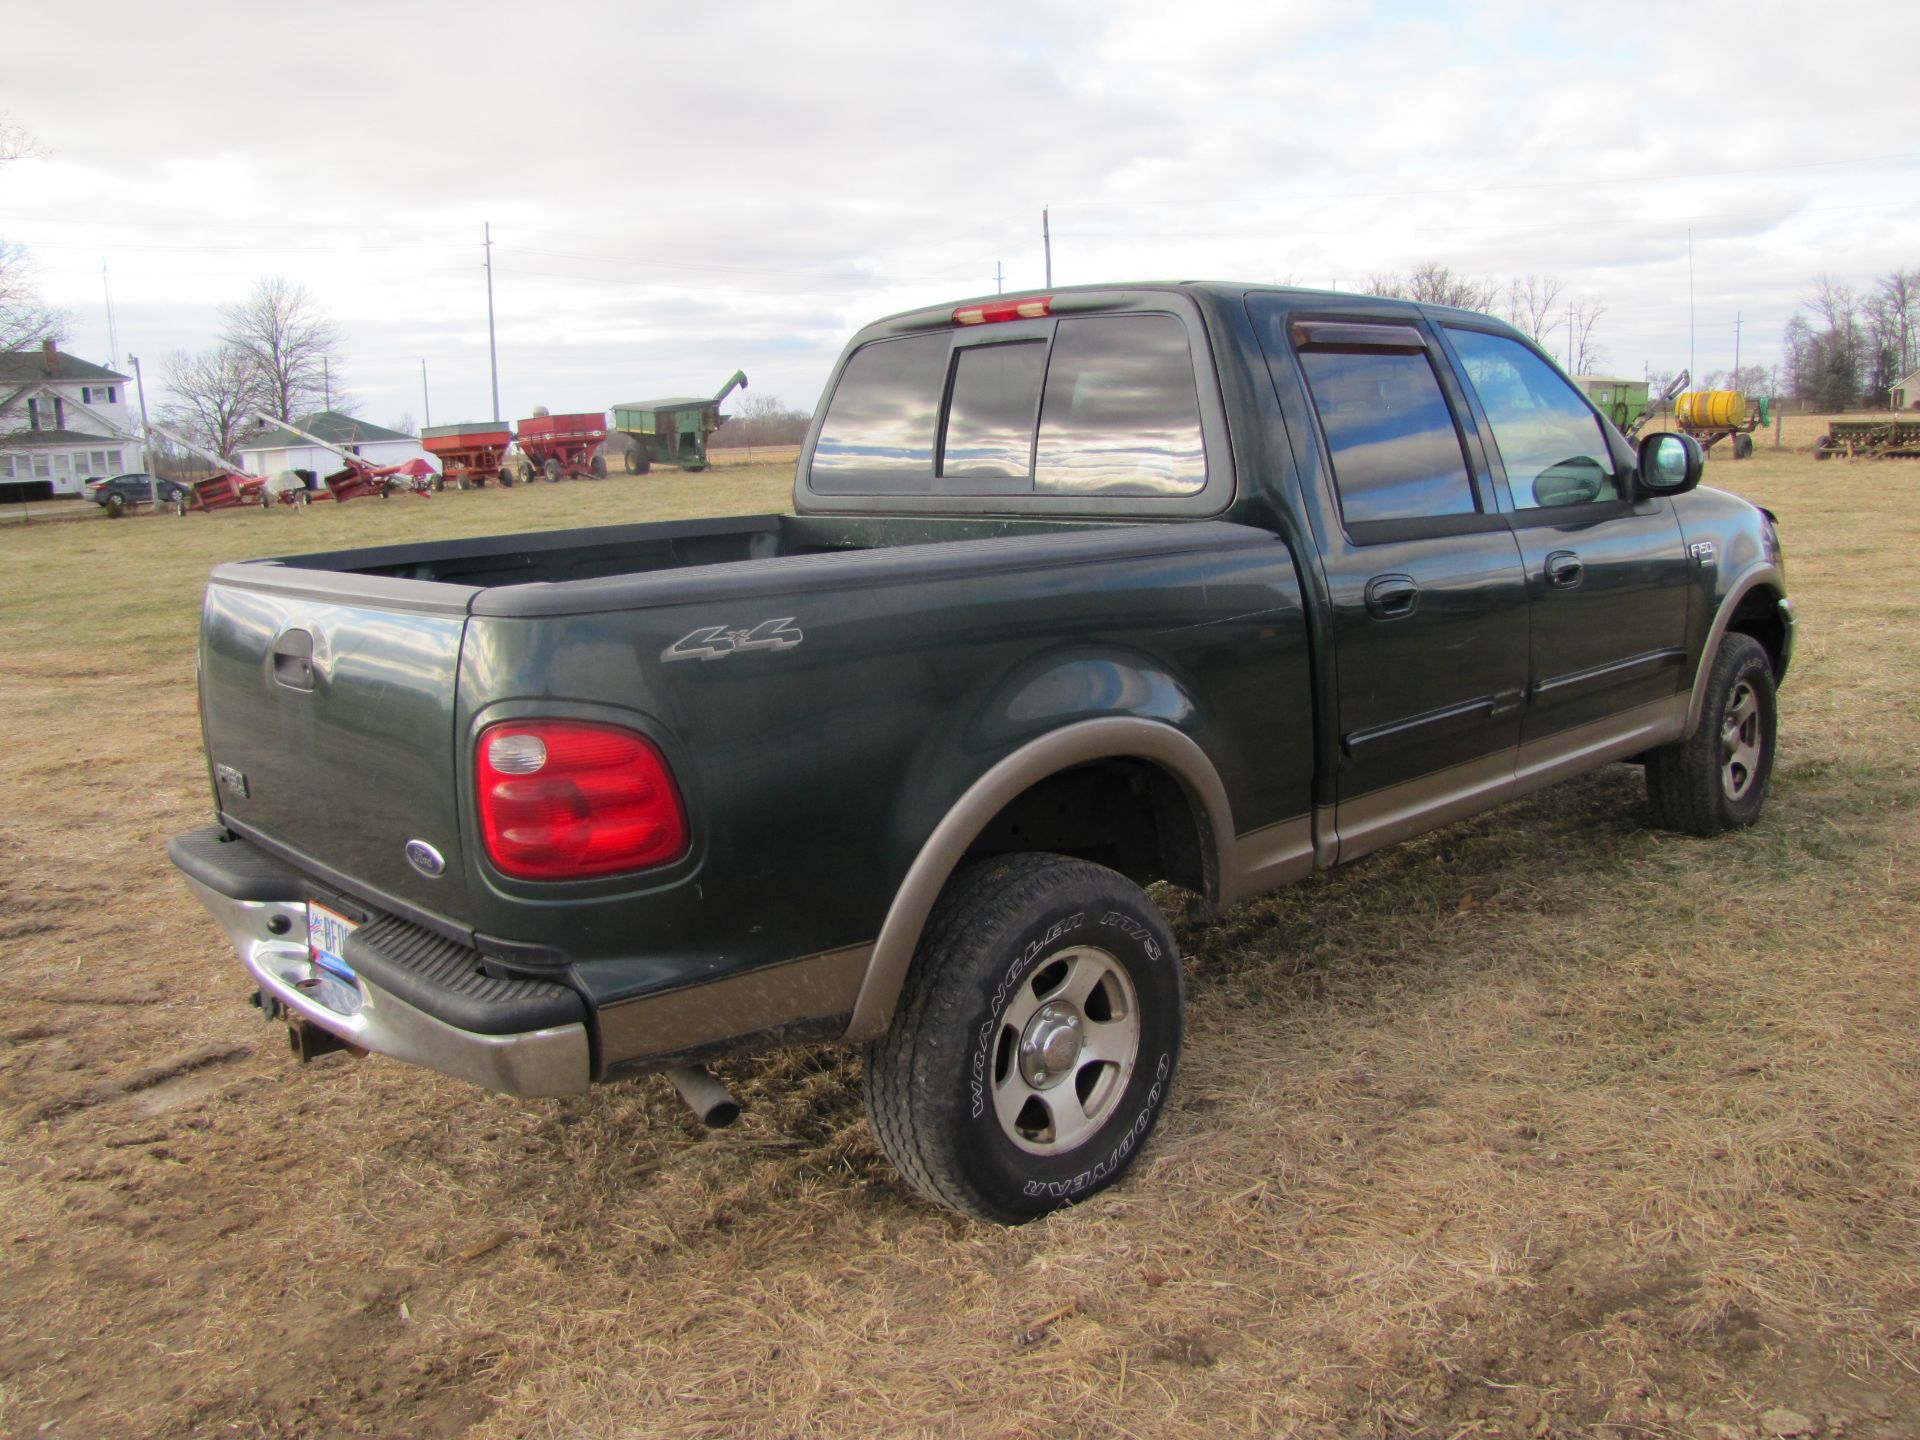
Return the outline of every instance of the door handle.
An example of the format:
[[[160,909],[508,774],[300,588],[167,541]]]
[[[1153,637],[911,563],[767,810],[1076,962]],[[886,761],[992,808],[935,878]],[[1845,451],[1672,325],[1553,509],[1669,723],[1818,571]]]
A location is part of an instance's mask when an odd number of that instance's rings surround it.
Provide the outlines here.
[[[292,628],[279,636],[275,642],[271,656],[274,679],[281,685],[290,688],[309,691],[315,689],[315,674],[312,662],[313,642],[310,632]]]
[[[1373,578],[1365,588],[1365,603],[1368,613],[1376,618],[1387,620],[1406,617],[1414,613],[1418,598],[1418,588],[1412,577],[1402,574],[1390,574]]]
[[[1546,556],[1545,573],[1549,586],[1560,589],[1571,589],[1580,586],[1584,573],[1583,566],[1576,553],[1568,551],[1555,551]]]

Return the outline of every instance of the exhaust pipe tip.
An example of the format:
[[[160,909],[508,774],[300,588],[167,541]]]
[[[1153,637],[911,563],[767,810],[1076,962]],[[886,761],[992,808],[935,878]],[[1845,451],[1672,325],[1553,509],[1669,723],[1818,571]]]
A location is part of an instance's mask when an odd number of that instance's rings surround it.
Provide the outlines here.
[[[675,1066],[663,1071],[685,1101],[706,1128],[721,1129],[732,1125],[741,1113],[740,1104],[723,1085],[703,1066]]]

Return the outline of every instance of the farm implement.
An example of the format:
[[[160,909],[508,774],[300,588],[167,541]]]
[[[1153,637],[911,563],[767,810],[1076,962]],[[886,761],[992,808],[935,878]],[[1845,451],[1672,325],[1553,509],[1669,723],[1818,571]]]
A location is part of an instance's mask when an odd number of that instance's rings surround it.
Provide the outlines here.
[[[1686,391],[1675,399],[1675,418],[1680,430],[1698,441],[1703,450],[1710,450],[1721,440],[1730,440],[1733,459],[1738,460],[1749,458],[1754,448],[1751,432],[1770,422],[1770,403],[1766,397],[1749,397],[1737,391]]]
[[[173,502],[176,513],[183,516],[191,509],[206,511],[254,506],[267,510],[277,501],[290,505],[304,503],[306,493],[290,484],[276,485],[270,478],[245,472],[221,457],[156,424],[148,424],[151,433],[198,457],[217,469],[217,475],[190,484],[191,500],[183,495]]]
[[[532,466],[532,473],[542,475],[551,483],[564,477],[605,479],[607,472],[606,460],[600,452],[608,434],[603,413],[588,413],[553,415],[540,408],[535,415],[519,422],[516,430],[519,447]]]
[[[287,431],[339,457],[345,468],[322,478],[328,494],[338,503],[371,495],[384,499],[397,489],[406,490],[424,497],[432,497],[439,477],[430,464],[416,457],[396,465],[377,466],[339,445],[322,439],[288,421],[258,414],[258,420]]]
[[[698,471],[707,467],[707,438],[725,421],[718,408],[734,389],[748,386],[746,373],[737,370],[717,394],[709,398],[685,397],[618,404],[612,407],[614,429],[632,442],[624,458],[628,473],[646,474],[655,463],[676,465],[683,470]]]
[[[1823,461],[1842,454],[1847,458],[1920,458],[1920,420],[1894,420],[1830,421],[1828,434],[1817,441],[1813,451],[1814,459]]]
[[[451,481],[459,491],[483,486],[496,476],[502,486],[511,487],[515,480],[515,468],[507,459],[507,452],[514,439],[514,432],[507,423],[494,421],[428,427],[420,432],[421,445],[441,462],[443,481]]]

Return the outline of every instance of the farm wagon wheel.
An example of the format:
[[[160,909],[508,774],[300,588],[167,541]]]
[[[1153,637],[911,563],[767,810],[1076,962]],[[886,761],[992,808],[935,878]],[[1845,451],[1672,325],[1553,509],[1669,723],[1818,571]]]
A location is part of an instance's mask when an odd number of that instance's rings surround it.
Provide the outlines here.
[[[499,482],[503,488],[512,488],[515,483],[515,476],[511,466],[502,466],[498,472]]]
[[[608,467],[603,455],[595,454],[588,467],[596,479],[607,479]]]
[[[542,464],[541,471],[549,483],[557,483],[562,476],[563,468],[560,461],[555,458],[548,458]]]

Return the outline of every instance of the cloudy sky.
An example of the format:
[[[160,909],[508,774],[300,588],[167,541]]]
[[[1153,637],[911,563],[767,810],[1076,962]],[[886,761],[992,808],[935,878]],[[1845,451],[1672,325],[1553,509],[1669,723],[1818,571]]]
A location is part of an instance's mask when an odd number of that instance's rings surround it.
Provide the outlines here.
[[[1371,275],[1433,260],[1479,277],[1550,273],[1608,308],[1597,330],[1612,372],[1729,366],[1740,319],[1742,363],[1773,363],[1784,324],[1821,273],[1862,287],[1893,267],[1920,268],[1920,8],[1910,3],[1575,5],[1032,0],[1027,3],[513,3],[158,6],[102,0],[84,9],[24,5],[10,17],[0,65],[0,109],[35,132],[46,154],[0,170],[0,236],[30,247],[48,298],[72,311],[70,351],[109,359],[101,268],[110,272],[122,369],[130,351],[155,375],[169,352],[212,344],[227,305],[272,273],[302,282],[345,331],[347,384],[368,420],[425,419],[419,366],[426,360],[436,424],[490,415],[482,222],[493,227],[502,411],[593,410],[629,398],[713,390],[739,367],[758,391],[810,409],[842,342],[864,321],[906,307],[993,292],[1042,285],[1041,210],[1050,208],[1057,283],[1202,277],[1359,289]]]

